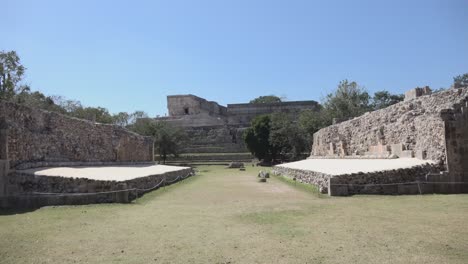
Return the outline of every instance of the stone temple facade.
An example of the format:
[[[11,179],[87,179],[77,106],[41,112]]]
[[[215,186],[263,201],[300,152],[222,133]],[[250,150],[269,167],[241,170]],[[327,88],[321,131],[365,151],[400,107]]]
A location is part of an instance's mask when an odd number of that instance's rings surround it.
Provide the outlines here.
[[[296,117],[300,111],[305,109],[318,110],[320,106],[316,101],[296,101],[276,103],[254,104],[248,103],[221,105],[215,102],[211,101],[190,94],[188,95],[172,95],[167,97],[167,104],[169,116],[165,117],[156,118],[155,121],[165,121],[179,127],[183,127],[186,131],[190,140],[183,152],[188,153],[237,153],[248,152],[242,138],[242,134],[245,129],[250,126],[251,119],[259,115],[280,112],[289,113]]]

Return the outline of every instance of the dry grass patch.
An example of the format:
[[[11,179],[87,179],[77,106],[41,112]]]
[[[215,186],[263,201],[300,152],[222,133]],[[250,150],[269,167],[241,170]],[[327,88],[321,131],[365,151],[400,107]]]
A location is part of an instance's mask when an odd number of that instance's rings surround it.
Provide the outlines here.
[[[275,177],[270,178],[267,183],[259,183],[256,176],[260,168],[247,166],[247,171],[242,171],[216,166],[203,166],[198,168],[199,175],[162,189],[149,193],[132,204],[109,204],[78,206],[49,207],[26,213],[5,215],[0,215],[0,263],[468,263],[468,231],[465,227],[468,216],[468,195],[382,196],[360,196],[333,198],[320,198],[314,192]]]

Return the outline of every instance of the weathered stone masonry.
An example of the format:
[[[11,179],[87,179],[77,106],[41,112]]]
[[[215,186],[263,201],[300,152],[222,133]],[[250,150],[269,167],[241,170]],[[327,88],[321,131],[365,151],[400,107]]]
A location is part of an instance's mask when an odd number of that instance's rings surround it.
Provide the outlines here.
[[[408,194],[429,193],[438,192],[433,189],[438,187],[431,184],[425,184],[426,180],[425,175],[440,171],[441,168],[435,164],[428,164],[410,168],[371,172],[369,173],[355,173],[336,175],[331,175],[315,171],[304,170],[289,168],[281,166],[275,166],[274,171],[278,174],[290,177],[295,177],[297,181],[314,185],[323,193],[328,193],[333,196],[338,195],[369,194]],[[420,186],[413,184],[404,185],[399,183],[406,183],[421,182]],[[332,189],[329,185],[333,185]]]
[[[159,177],[171,177],[175,175],[157,175],[143,179],[137,179],[131,182],[101,181],[96,181],[85,179],[73,179],[61,177],[36,176],[23,174],[21,170],[33,167],[56,166],[85,166],[145,163],[153,163],[153,142],[151,138],[139,135],[117,126],[101,124],[69,117],[59,114],[1,101],[0,108],[0,208],[38,206],[54,204],[79,204],[106,201],[124,201],[120,198],[130,195],[122,192],[105,195],[67,196],[58,195],[53,197],[45,196],[38,197],[31,193],[36,191],[72,193],[81,192],[85,193],[102,190],[108,191],[121,190],[124,186],[149,188],[144,183],[152,184],[151,179]],[[189,173],[182,170],[180,174]]]
[[[318,110],[319,104],[314,101],[303,101],[257,104],[246,103],[244,104],[229,104],[225,107],[218,104],[193,95],[172,95],[167,97],[169,116],[156,118],[155,121],[166,121],[176,126],[184,128],[189,137],[189,141],[184,148],[182,152],[189,153],[238,153],[247,152],[247,149],[242,138],[243,131],[249,126],[252,119],[259,115],[277,112],[290,113],[293,117],[297,116],[300,111],[305,109]]]
[[[324,128],[314,134],[314,143],[312,149],[312,156],[361,156],[367,154],[372,154],[371,149],[379,153],[378,146],[381,154],[388,150],[388,154],[392,153],[392,148],[401,145],[403,149],[398,151],[409,151],[404,153],[406,157],[413,157],[432,160],[447,164],[446,149],[446,123],[443,116],[446,110],[458,112],[462,110],[454,110],[460,105],[464,105],[468,96],[468,89],[453,89],[434,94],[420,97],[393,105],[387,108],[365,114],[357,118]],[[460,122],[456,122],[461,130],[465,125]],[[463,119],[459,113],[456,120]],[[463,141],[457,141],[457,145]]]
[[[461,182],[468,183],[468,97],[465,97],[465,99],[459,103],[454,105],[452,109],[443,110],[441,115],[445,122],[445,134],[447,162],[447,167],[449,180],[455,182]],[[468,192],[468,184],[456,185],[449,186],[450,192]],[[466,88],[464,92],[468,91]]]
[[[69,117],[56,113],[34,109],[20,105],[7,102],[0,102],[0,118],[4,119],[8,127],[8,149],[11,168],[22,164],[45,161],[83,161],[87,162],[96,161],[112,161],[116,162],[135,161],[153,161],[153,142],[151,138],[142,136],[131,132],[119,126],[99,124],[89,121]]]
[[[371,159],[386,158],[415,158],[431,160],[436,162],[415,167],[365,173],[358,173],[338,175],[329,175],[313,171],[299,170],[276,166],[275,171],[284,175],[295,177],[300,181],[313,184],[319,187],[322,192],[328,191],[330,195],[373,194],[406,194],[429,193],[468,193],[468,88],[451,89],[431,95],[430,89],[427,87],[415,89],[407,93],[405,101],[380,110],[365,114],[359,117],[321,129],[314,136],[314,142],[310,158],[359,159]]]
[[[153,191],[152,187],[159,185],[158,188],[177,182],[193,175],[193,171],[190,167],[185,169],[123,181],[95,180],[84,178],[74,178],[43,176],[39,176],[26,173],[19,171],[8,176],[8,182],[10,189],[10,193],[15,193],[15,196],[8,195],[3,202],[0,198],[0,208],[5,207],[16,208],[21,207],[34,208],[49,205],[73,205],[97,203],[110,203],[114,202],[127,203],[149,191]],[[57,193],[60,195],[34,195],[35,192],[46,193]],[[1,202],[5,203],[2,206]]]

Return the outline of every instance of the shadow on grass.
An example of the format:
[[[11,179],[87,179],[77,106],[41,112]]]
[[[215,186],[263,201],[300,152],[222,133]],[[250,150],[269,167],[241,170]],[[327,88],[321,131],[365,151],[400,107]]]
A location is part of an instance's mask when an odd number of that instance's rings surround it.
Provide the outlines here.
[[[165,194],[174,189],[175,188],[180,187],[180,186],[192,183],[198,178],[203,175],[198,172],[195,175],[187,178],[176,182],[169,185],[162,186],[154,190],[145,193],[133,200],[130,204],[138,205],[139,204],[144,204],[151,201],[152,199]]]
[[[281,175],[276,175],[270,172],[270,175],[273,175],[274,178],[291,186],[297,189],[314,194],[316,196],[319,198],[328,198],[328,195],[324,194],[321,193],[317,187],[311,184],[304,183],[296,181],[288,177]]]
[[[19,214],[23,214],[33,212],[39,209],[40,208],[17,208],[19,209],[14,208],[11,208],[7,209],[0,209],[0,216],[15,215]]]

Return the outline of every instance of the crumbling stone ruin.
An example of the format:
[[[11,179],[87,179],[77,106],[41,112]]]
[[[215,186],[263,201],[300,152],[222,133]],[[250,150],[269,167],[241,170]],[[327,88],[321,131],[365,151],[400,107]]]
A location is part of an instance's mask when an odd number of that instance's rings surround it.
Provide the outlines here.
[[[468,89],[451,89],[433,95],[421,96],[395,104],[386,108],[368,113],[356,118],[324,128],[314,134],[314,142],[311,153],[312,157],[317,156],[346,157],[350,156],[355,157],[387,158],[392,154],[398,157],[412,157],[437,161],[442,164],[448,164],[446,153],[451,147],[447,142],[447,138],[450,134],[447,128],[453,118],[463,123],[463,117],[466,113],[466,98],[468,94]],[[459,144],[465,144],[463,134],[460,134]]]
[[[329,126],[318,131],[313,137],[313,144],[310,159],[367,159],[369,163],[374,159],[416,158],[420,160],[427,160],[429,164],[407,169],[401,169],[368,173],[356,173],[337,175],[330,175],[317,171],[283,167],[275,168],[280,173],[293,175],[304,181],[318,185],[323,192],[327,191],[331,194],[338,195],[360,193],[384,193],[391,194],[435,192],[442,193],[453,193],[468,192],[468,88],[451,89],[433,94],[428,87],[414,89],[406,93],[405,101],[380,110],[370,112],[356,118]],[[400,186],[396,183],[423,182],[423,186]]]
[[[45,205],[68,204],[81,204],[101,202],[126,202],[137,197],[158,183],[171,183],[192,175],[192,168],[182,167],[165,168],[161,170],[153,168],[130,179],[116,180],[108,177],[104,180],[83,177],[39,176],[34,173],[35,168],[56,167],[87,168],[92,167],[121,166],[143,169],[154,166],[153,138],[142,136],[118,126],[102,124],[66,116],[57,113],[40,110],[8,102],[0,101],[0,208],[36,207]]]
[[[97,161],[120,162],[153,161],[153,153],[152,138],[144,137],[115,125],[98,124],[90,121],[69,117],[53,112],[44,111],[8,102],[0,102],[1,116],[9,130],[7,139],[10,164],[14,167],[26,167],[30,163],[65,162],[90,162]]]
[[[302,110],[307,109],[318,110],[319,104],[314,101],[299,101],[275,103],[255,104],[248,103],[240,104],[228,104],[227,107],[222,106],[215,102],[209,101],[194,95],[172,95],[167,97],[167,103],[169,116],[156,118],[155,121],[166,121],[176,126],[183,127],[189,135],[190,141],[182,152],[189,153],[235,153],[248,152],[242,138],[242,134],[245,129],[250,126],[251,119],[259,115],[280,112],[290,113],[295,116]]]

